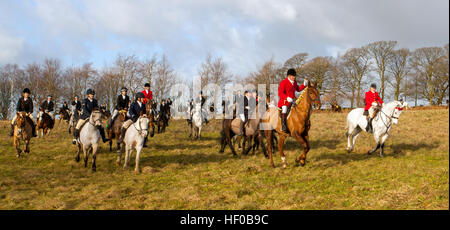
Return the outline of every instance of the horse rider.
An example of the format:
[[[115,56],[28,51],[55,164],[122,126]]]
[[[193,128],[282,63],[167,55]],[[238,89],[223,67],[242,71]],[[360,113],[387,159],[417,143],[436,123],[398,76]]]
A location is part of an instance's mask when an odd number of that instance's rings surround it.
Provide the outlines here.
[[[88,89],[86,93],[88,97],[84,99],[82,105],[82,113],[75,128],[74,133],[74,139],[72,143],[76,145],[76,139],[80,138],[79,137],[80,132],[80,128],[83,126],[94,110],[99,108],[98,103],[98,101],[94,98],[95,92],[94,90],[90,89]],[[108,140],[109,141],[105,136],[105,132],[103,126],[99,126],[98,129],[102,138],[102,140],[105,144]]]
[[[29,117],[33,120],[33,102],[30,96],[31,92],[30,89],[26,88],[23,91],[23,95],[19,100],[16,107],[16,111],[19,112],[26,112]],[[12,120],[11,125],[11,129],[10,136],[14,136],[14,126],[17,118],[17,114],[15,114]],[[32,129],[32,133],[33,137],[37,137],[36,132],[36,127],[33,121]]]
[[[60,108],[64,111],[68,112],[69,110],[66,100],[63,104],[62,108]]]
[[[142,102],[145,100],[145,96],[143,92],[138,92],[135,97],[135,101],[131,103],[130,107],[128,111],[128,115],[129,119],[124,122],[121,129],[121,133],[120,137],[119,142],[122,143],[125,136],[126,131],[129,127],[130,126],[137,121],[140,116],[141,112],[144,114],[146,113],[146,108],[144,103]]]
[[[288,133],[287,124],[287,119],[290,108],[292,104],[296,100],[295,92],[300,92],[305,89],[308,84],[308,80],[304,78],[304,83],[299,87],[296,80],[296,71],[293,69],[289,69],[287,72],[287,78],[280,82],[278,90],[278,94],[280,98],[278,103],[278,107],[281,111],[280,115],[282,127],[282,132]]]
[[[203,121],[206,124],[208,124],[207,116],[205,110],[203,109],[203,105],[204,105],[206,101],[206,97],[204,96],[202,91],[201,90],[199,96],[195,99],[195,103],[201,103],[201,113]]]
[[[52,100],[52,96],[50,95],[48,95],[47,100],[46,100],[41,104],[41,108],[43,109],[45,113],[49,114],[53,121],[55,119],[54,110],[54,104]]]
[[[80,113],[82,108],[81,108],[82,106],[80,101],[78,99],[80,98],[77,96],[75,96],[74,99],[71,104],[73,106],[75,106],[75,110],[77,110],[74,112],[78,112]]]
[[[249,92],[247,91],[244,92],[244,96],[243,103],[244,103],[243,110],[239,109],[240,110],[239,113],[240,118],[242,121],[240,124],[240,136],[243,136],[245,132],[244,131],[245,124],[248,122],[248,112],[250,108],[249,105],[249,100],[251,100],[249,97]],[[238,107],[240,107],[239,105]]]
[[[107,125],[107,129],[111,128],[113,124],[119,113],[119,111],[123,110],[127,110],[129,106],[130,100],[128,95],[127,94],[127,89],[126,87],[122,87],[121,90],[121,94],[117,97],[115,109],[114,110],[112,116]]]
[[[166,125],[167,122],[167,117],[165,117],[163,116],[167,116],[167,105],[165,100],[163,99],[161,102],[159,109],[159,118],[163,118],[164,117],[164,121]]]
[[[364,111],[364,115],[367,116],[368,124],[366,127],[366,131],[370,133],[373,132],[372,123],[372,121],[380,107],[382,106],[383,102],[378,93],[376,90],[377,87],[375,83],[372,83],[369,91],[365,93],[365,103],[366,103]]]
[[[144,95],[144,100],[143,98],[142,102],[144,105],[153,100],[152,91],[150,89],[150,83],[145,83],[144,88],[145,88],[142,92]]]

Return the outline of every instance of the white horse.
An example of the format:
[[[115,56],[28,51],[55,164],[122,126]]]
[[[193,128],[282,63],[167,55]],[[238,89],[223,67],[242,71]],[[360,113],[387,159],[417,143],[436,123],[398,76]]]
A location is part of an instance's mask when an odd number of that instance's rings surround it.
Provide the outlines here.
[[[191,111],[192,115],[192,121],[191,132],[190,136],[191,136],[195,139],[199,139],[201,138],[201,134],[203,122],[203,113],[201,103],[195,103],[194,106],[193,111]]]
[[[92,162],[92,169],[95,173],[96,169],[96,156],[99,144],[98,144],[101,138],[100,132],[98,129],[102,124],[102,113],[97,110],[92,112],[88,122],[83,126],[80,132],[80,136],[77,140],[77,144],[78,150],[76,160],[78,163],[80,160],[80,151],[82,148],[84,155],[84,159],[85,167],[87,167],[88,155],[91,150],[93,159]]]
[[[397,124],[400,116],[404,108],[408,106],[406,102],[393,101],[389,103],[385,103],[382,108],[377,114],[372,121],[373,131],[374,138],[377,144],[376,148],[373,149],[368,152],[369,155],[381,148],[380,153],[380,157],[383,157],[384,144],[388,136],[390,130],[393,124]],[[348,114],[347,119],[347,123],[348,131],[346,134],[348,141],[347,152],[349,153],[353,151],[356,139],[361,131],[366,131],[366,127],[368,124],[367,118],[364,114],[363,116],[364,110],[363,108],[358,108],[353,110]]]
[[[149,128],[150,119],[144,114],[138,118],[138,120],[127,129],[124,139],[125,149],[125,159],[123,168],[126,169],[130,160],[133,149],[134,147],[136,150],[136,155],[135,172],[140,172],[139,163],[140,159],[140,155],[143,148],[145,137],[147,137]],[[119,153],[116,163],[119,166],[121,158],[121,153]]]

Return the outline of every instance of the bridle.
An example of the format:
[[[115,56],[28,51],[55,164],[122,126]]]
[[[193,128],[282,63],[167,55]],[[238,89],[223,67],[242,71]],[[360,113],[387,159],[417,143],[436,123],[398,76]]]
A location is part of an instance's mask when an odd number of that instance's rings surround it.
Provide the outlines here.
[[[146,118],[150,120],[149,118],[145,117],[139,117],[137,121],[138,122],[134,123],[133,124],[134,128],[138,131],[139,135],[143,136],[142,135],[146,130],[148,133],[149,128],[145,129],[142,128],[141,123],[141,118]],[[138,123],[139,123],[139,130],[136,126],[136,123]]]
[[[98,121],[101,121],[101,116],[96,120],[92,121],[93,120],[89,119],[89,123],[93,126],[95,127],[95,123]],[[99,111],[94,111],[93,113],[92,111],[91,117],[92,119],[92,114],[95,113],[100,113],[101,114],[101,112]]]
[[[380,108],[380,112],[384,114],[389,120],[389,124],[386,124],[386,123],[380,115],[381,122],[382,121],[386,128],[386,132],[385,132],[386,134],[392,125],[392,121],[393,119],[397,119],[398,121],[399,117],[395,117],[394,114],[396,109],[397,110],[402,111],[403,109],[403,108],[396,106],[392,112],[392,114],[390,116],[388,115]]]

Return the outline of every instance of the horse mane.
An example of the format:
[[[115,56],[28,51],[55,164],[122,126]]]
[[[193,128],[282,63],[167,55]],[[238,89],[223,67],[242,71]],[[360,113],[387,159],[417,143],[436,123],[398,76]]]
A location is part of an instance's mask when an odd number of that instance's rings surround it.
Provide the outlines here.
[[[402,106],[402,104],[398,101],[393,101],[391,102],[383,104],[385,105],[381,108],[384,109],[385,109],[389,111],[394,109],[394,108],[398,106]]]
[[[297,106],[301,101],[305,93],[309,87],[308,85],[301,93],[299,97],[296,101]]]

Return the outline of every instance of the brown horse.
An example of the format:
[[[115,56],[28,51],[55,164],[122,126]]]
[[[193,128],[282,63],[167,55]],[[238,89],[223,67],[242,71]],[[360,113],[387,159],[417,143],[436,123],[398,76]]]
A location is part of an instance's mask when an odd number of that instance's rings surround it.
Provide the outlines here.
[[[312,111],[312,105],[320,107],[321,106],[320,95],[315,85],[308,84],[308,86],[303,91],[299,98],[293,106],[287,120],[287,125],[290,132],[289,134],[281,131],[281,119],[279,119],[279,112],[277,108],[273,108],[266,112],[262,121],[264,131],[267,139],[270,162],[271,166],[275,167],[273,162],[272,151],[272,137],[273,133],[272,130],[275,130],[279,135],[278,148],[283,162],[283,166],[285,169],[287,165],[283,149],[283,145],[287,137],[291,136],[303,146],[303,153],[297,157],[295,162],[304,166],[306,162],[306,156],[310,149],[310,146],[308,132],[311,126],[310,119]]]
[[[60,109],[59,112],[60,119],[59,120],[59,124],[61,124],[61,121],[64,120],[67,122],[65,123],[69,123],[69,120],[70,116],[68,111],[64,109]]]
[[[21,148],[20,147],[20,141],[24,141],[25,145],[25,153],[30,153],[29,143],[33,135],[32,134],[33,126],[34,124],[31,118],[27,116],[28,115],[24,112],[20,112],[22,113],[17,112],[17,116],[16,121],[14,128],[14,130],[13,143],[17,151],[17,155],[15,156],[19,157],[22,152]]]
[[[54,126],[54,122],[50,115],[46,113],[45,113],[44,109],[41,108],[39,114],[37,126],[37,130],[38,136],[39,138],[39,130],[43,130],[41,132],[41,137],[45,137],[43,136],[46,135],[50,133]]]
[[[119,113],[118,117],[115,120],[112,126],[108,131],[110,150],[111,152],[112,150],[112,143],[114,138],[116,138],[117,148],[117,153],[120,153],[121,149],[120,142],[119,142],[121,131],[122,126],[125,120],[126,120],[126,116],[127,110],[120,110]]]
[[[262,148],[264,155],[268,158],[264,144],[263,140],[264,136],[260,128],[260,116],[258,112],[258,107],[252,112],[256,115],[255,118],[250,118],[245,128],[245,132],[242,149],[242,154],[247,155],[253,147],[255,149],[253,144],[252,146],[252,141],[255,141],[255,144],[260,144]],[[237,156],[236,152],[232,143],[232,138],[240,132],[240,124],[242,121],[239,117],[232,119],[224,119],[222,126],[223,129],[221,133],[221,148],[219,153],[223,153],[227,144],[230,148],[234,156]],[[248,142],[248,148],[245,147]],[[241,138],[238,138],[239,143]]]
[[[154,125],[155,119],[155,114],[156,108],[151,104],[153,103],[150,102],[146,103],[146,114],[149,119],[150,119],[149,128],[151,127],[152,128],[152,132],[151,132],[150,136],[153,137],[155,133],[155,123]]]

